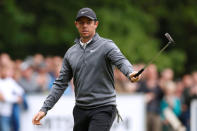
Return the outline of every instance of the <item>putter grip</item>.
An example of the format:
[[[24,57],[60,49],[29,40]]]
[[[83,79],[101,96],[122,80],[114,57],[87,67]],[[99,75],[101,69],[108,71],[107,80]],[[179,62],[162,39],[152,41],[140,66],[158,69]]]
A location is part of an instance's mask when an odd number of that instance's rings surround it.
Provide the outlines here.
[[[144,68],[142,68],[142,69],[138,71],[138,73],[133,76],[136,77],[140,75],[144,70]]]

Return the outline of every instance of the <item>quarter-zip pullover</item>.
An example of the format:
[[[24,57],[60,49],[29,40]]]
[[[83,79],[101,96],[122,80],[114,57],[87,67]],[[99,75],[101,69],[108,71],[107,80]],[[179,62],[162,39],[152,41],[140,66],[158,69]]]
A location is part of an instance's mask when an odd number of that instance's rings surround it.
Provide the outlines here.
[[[53,107],[63,93],[72,77],[73,77],[73,81],[75,88],[74,90],[75,94],[76,105],[81,107],[87,109],[108,105],[116,105],[116,95],[114,83],[114,74],[113,70],[115,65],[125,76],[129,78],[129,74],[133,72],[133,68],[129,61],[125,58],[119,49],[112,40],[106,39],[101,37],[96,33],[88,45],[84,49],[80,43],[80,38],[77,38],[74,45],[70,48],[69,48],[64,57],[62,66],[59,77],[55,81],[53,84],[53,87],[49,95],[44,102],[43,106],[40,110],[46,112]]]

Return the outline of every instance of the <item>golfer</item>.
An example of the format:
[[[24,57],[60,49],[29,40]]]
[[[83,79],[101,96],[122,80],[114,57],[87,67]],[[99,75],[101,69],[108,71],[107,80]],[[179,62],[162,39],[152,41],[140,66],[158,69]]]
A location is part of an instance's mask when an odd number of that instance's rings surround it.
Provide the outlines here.
[[[67,87],[69,81],[73,78],[75,95],[75,106],[73,110],[74,124],[73,131],[109,131],[115,118],[117,113],[116,104],[116,96],[114,84],[114,75],[113,70],[115,66],[126,76],[132,81],[130,82],[135,82],[139,80],[139,76],[135,77],[136,72],[134,72],[133,68],[129,61],[125,58],[119,49],[112,40],[107,39],[100,37],[98,33],[96,33],[96,29],[99,23],[95,13],[92,9],[88,8],[83,8],[78,11],[77,17],[76,15],[75,25],[78,30],[80,37],[75,39],[75,44],[70,48],[69,48],[64,57],[62,66],[59,77],[54,81],[52,89],[39,112],[35,115],[32,121],[34,125],[41,125],[40,121],[54,105],[59,99]]]

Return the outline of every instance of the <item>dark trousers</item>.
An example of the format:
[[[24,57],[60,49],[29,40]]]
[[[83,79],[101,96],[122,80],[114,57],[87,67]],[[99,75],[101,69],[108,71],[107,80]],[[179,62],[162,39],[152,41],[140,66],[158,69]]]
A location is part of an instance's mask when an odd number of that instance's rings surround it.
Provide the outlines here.
[[[116,111],[117,113],[116,106],[110,105],[109,106],[105,106],[92,109],[83,109],[77,106],[74,107],[73,112],[74,122],[74,126],[73,131],[109,131],[111,127],[116,116]]]

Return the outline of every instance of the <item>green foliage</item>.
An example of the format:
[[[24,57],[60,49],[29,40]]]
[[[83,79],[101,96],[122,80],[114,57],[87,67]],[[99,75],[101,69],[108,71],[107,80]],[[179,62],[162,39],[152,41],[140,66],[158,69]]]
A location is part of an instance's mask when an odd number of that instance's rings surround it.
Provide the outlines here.
[[[161,57],[160,55],[158,61],[157,59],[155,63],[158,65],[159,65],[158,68],[160,71],[165,68],[173,68],[173,69],[176,73],[180,75],[182,73],[185,71],[186,71],[186,70],[183,65],[184,65],[185,59],[185,53],[183,51],[177,50],[172,50],[174,51],[169,51],[171,52],[161,54]]]
[[[60,0],[56,1],[52,0],[43,1],[37,0],[30,1],[22,0],[3,0],[0,4],[0,50],[6,52],[7,52],[16,58],[24,58],[24,56],[38,52],[44,53],[45,55],[49,55],[53,54],[58,55],[63,55],[67,49],[72,45],[75,38],[78,34],[74,24],[75,17],[78,10],[83,7],[92,7],[96,12],[100,23],[97,31],[98,31],[101,36],[112,39],[116,43],[123,53],[133,64],[140,63],[147,63],[151,58],[157,54],[160,49],[164,46],[167,41],[164,37],[164,32],[169,32],[175,40],[177,44],[175,46],[171,46],[161,54],[155,62],[160,70],[169,67],[173,68],[178,75],[196,69],[197,63],[195,59],[197,55],[196,51],[197,47],[196,43],[197,39],[197,13],[196,2],[195,0],[181,1],[177,0],[171,1],[160,0],[162,1],[154,0],[147,1],[145,0],[135,1],[123,0],[119,1],[109,0],[102,0],[86,1],[78,0],[74,1],[68,0]]]

